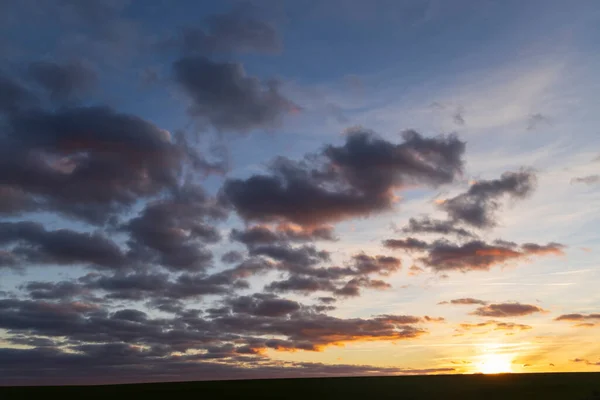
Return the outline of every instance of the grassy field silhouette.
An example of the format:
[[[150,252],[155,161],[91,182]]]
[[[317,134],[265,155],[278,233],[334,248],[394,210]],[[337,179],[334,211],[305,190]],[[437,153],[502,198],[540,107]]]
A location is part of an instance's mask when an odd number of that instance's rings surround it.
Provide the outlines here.
[[[512,400],[530,399],[557,400],[600,400],[600,373],[542,373],[538,374],[460,375],[326,378],[280,379],[159,383],[91,386],[4,387],[0,389],[0,396],[3,400],[16,399],[33,399],[45,397],[52,397],[62,399],[115,398],[142,398],[141,396],[157,396],[186,395],[204,399],[246,398],[301,399],[411,399]]]

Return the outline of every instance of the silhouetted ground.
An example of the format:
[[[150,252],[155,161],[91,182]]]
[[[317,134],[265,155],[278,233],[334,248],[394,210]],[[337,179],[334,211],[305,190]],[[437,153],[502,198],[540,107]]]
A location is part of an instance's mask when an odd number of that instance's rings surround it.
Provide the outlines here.
[[[166,383],[99,386],[27,387],[0,387],[0,400],[54,398],[62,400],[67,399],[78,399],[103,398],[108,400],[125,398],[136,399],[146,397],[171,399],[163,396],[189,396],[194,399],[254,398],[301,399],[307,400],[326,399],[346,400],[351,399],[413,399],[508,400],[533,399],[554,400],[600,400],[600,373],[555,373],[545,374],[467,375],[337,378],[289,379]]]

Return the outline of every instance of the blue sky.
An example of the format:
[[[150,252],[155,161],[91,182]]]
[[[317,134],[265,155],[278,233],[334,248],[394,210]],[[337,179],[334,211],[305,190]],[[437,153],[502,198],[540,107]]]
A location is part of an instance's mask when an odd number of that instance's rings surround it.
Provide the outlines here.
[[[8,355],[0,370],[12,374],[0,381],[30,384],[37,370],[18,361],[38,357],[69,358],[54,378],[59,382],[107,382],[170,379],[214,379],[217,366],[225,377],[334,375],[333,365],[345,365],[349,374],[459,373],[594,370],[600,365],[598,272],[600,183],[599,88],[600,6],[594,1],[476,1],[472,0],[191,2],[116,0],[97,2],[25,0],[0,5],[2,40],[0,119],[3,172],[0,176],[0,291],[6,324],[0,326],[0,351]],[[101,365],[127,368],[142,359],[153,367],[116,376]],[[411,219],[446,224],[434,233],[408,229]],[[162,332],[190,336],[187,345],[147,333],[158,325]],[[93,338],[55,328],[60,324],[106,332]],[[255,229],[278,237],[265,242],[236,238]],[[280,289],[296,280],[321,285],[310,289]],[[380,331],[351,334],[362,322],[382,326]],[[74,367],[84,361],[99,367],[71,376]],[[359,254],[369,258],[375,269],[364,273]],[[127,337],[109,327],[119,323],[134,333]],[[314,323],[332,331],[307,334]],[[389,241],[419,240],[419,248]],[[222,261],[221,255],[236,250],[236,260]],[[142,290],[147,278],[159,283]],[[122,349],[121,357],[111,356],[110,349]],[[414,129],[417,138],[401,134]],[[454,236],[460,227],[469,235]]]

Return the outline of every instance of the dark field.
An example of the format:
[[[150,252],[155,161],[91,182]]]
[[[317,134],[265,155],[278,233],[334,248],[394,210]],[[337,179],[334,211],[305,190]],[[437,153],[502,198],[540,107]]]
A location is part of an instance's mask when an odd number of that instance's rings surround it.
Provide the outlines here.
[[[199,399],[246,398],[313,399],[379,399],[383,398],[404,399],[479,399],[490,400],[495,399],[510,400],[514,399],[575,400],[600,400],[600,373],[556,373],[550,374],[463,375],[344,378],[289,379],[263,380],[165,383],[101,386],[34,387],[0,387],[0,399],[33,399],[53,397],[58,399],[119,398],[139,399],[146,395],[166,396],[175,395],[184,395]]]

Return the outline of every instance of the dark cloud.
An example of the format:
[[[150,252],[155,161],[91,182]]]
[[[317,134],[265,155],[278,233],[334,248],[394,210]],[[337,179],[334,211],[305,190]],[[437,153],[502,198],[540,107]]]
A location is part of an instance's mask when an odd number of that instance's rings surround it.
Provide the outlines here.
[[[378,367],[367,365],[326,364],[305,362],[277,362],[252,358],[242,361],[254,361],[251,366],[239,364],[233,356],[226,360],[195,359],[178,356],[156,357],[129,344],[121,344],[117,346],[81,347],[82,353],[68,353],[60,350],[37,347],[32,349],[0,349],[0,385],[58,385],[128,383],[140,382],[210,380],[309,377],[403,375],[452,372],[454,368],[439,368],[423,369],[388,367]],[[115,365],[121,366],[119,373],[115,374]]]
[[[0,73],[0,115],[5,114],[12,114],[37,105],[38,99],[18,82],[7,77]]]
[[[48,92],[52,100],[59,101],[69,100],[92,89],[96,83],[97,79],[95,72],[80,62],[75,62],[62,64],[46,61],[40,61],[30,64],[28,70],[29,76],[40,86]]]
[[[556,321],[576,321],[574,322],[583,321],[593,321],[597,320],[600,321],[600,313],[593,313],[591,314],[565,314],[558,316],[560,317],[555,318]]]
[[[227,52],[237,52],[246,53],[250,52],[265,53],[276,53],[282,50],[282,43],[278,33],[274,26],[268,22],[261,19],[256,15],[259,10],[251,5],[247,4],[238,6],[226,13],[213,15],[206,18],[206,28],[194,27],[188,27],[183,29],[180,40],[184,51],[192,53],[207,54]]]
[[[527,124],[527,130],[533,130],[537,128],[540,124],[549,122],[549,118],[546,116],[540,113],[534,113],[536,114],[532,114],[528,117]]]
[[[186,185],[175,190],[166,198],[154,202],[148,203],[138,217],[134,218],[121,228],[130,234],[130,246],[134,257],[149,262],[153,262],[173,270],[202,271],[212,264],[212,253],[204,248],[204,244],[211,244],[220,241],[221,237],[215,226],[210,224],[227,216],[226,211],[199,186]]]
[[[391,288],[390,284],[378,279],[372,279],[370,275],[387,276],[401,269],[401,262],[398,258],[380,255],[372,256],[360,253],[353,256],[345,266],[315,267],[314,265],[320,261],[318,257],[289,259],[283,261],[275,267],[279,270],[288,272],[290,276],[286,279],[272,282],[264,288],[269,291],[280,292],[297,292],[305,294],[320,291],[329,292],[337,296],[348,297],[359,296],[361,288],[384,290]],[[319,254],[315,249],[309,248],[315,254]],[[306,253],[306,247],[302,248]]]
[[[256,226],[250,227],[244,230],[233,229],[230,234],[230,239],[241,242],[249,247],[268,244],[292,242],[306,242],[320,240],[324,240],[331,241],[335,240],[333,232],[333,227],[328,226],[303,228],[284,224],[272,229],[265,226]]]
[[[22,265],[34,263],[67,265],[72,264],[82,264],[103,269],[121,269],[127,267],[129,262],[126,255],[119,246],[101,233],[82,233],[66,229],[47,231],[40,223],[32,222],[2,222],[0,226],[0,246],[14,245],[7,251]]]
[[[297,302],[285,299],[278,298],[272,295],[259,294],[255,294],[251,296],[242,296],[232,299],[231,299],[226,303],[230,305],[233,312],[253,315],[257,316],[274,317],[281,317],[299,310],[301,306]]]
[[[500,179],[478,181],[472,184],[468,191],[453,198],[444,201],[439,207],[447,212],[450,218],[456,222],[461,222],[479,228],[488,228],[497,225],[495,213],[501,206],[500,199],[505,196],[515,199],[521,199],[526,197],[534,190],[537,181],[535,173],[531,170],[521,169],[520,171],[503,173]]]
[[[462,244],[455,244],[444,240],[434,242],[428,246],[425,256],[419,259],[424,265],[429,267],[438,272],[452,270],[457,270],[465,272],[476,270],[488,270],[492,267],[498,265],[502,265],[509,261],[526,260],[529,256],[554,255],[562,255],[564,246],[557,243],[550,243],[546,245],[541,245],[530,243],[526,243],[516,248],[514,246],[500,243],[490,244],[478,240],[469,242]]]
[[[574,183],[581,183],[591,185],[593,184],[600,183],[600,175],[595,174],[597,175],[592,175],[581,177],[577,177],[572,179],[571,182]]]
[[[388,283],[382,280],[376,279],[372,279],[368,277],[364,276],[359,276],[361,277],[354,278],[345,283],[343,287],[336,289],[333,293],[338,296],[347,297],[355,297],[360,296],[360,288],[366,288],[378,290],[384,290],[391,289],[392,286]]]
[[[261,82],[258,78],[247,76],[241,64],[215,62],[203,57],[186,57],[175,62],[173,66],[176,81],[193,102],[189,111],[193,115],[203,120],[220,131],[232,131],[244,133],[255,129],[268,128],[276,126],[284,114],[295,111],[299,108],[279,92],[279,83],[273,80],[266,82]]]
[[[25,284],[20,288],[27,290],[31,298],[35,300],[67,300],[82,294],[85,292],[84,288],[80,285],[74,282],[63,281],[61,282],[50,282],[32,281]]]
[[[545,312],[545,310],[537,306],[533,305],[517,303],[498,303],[496,304],[490,304],[479,307],[473,312],[470,314],[475,315],[489,317],[506,317],[523,316],[541,312]]]
[[[336,298],[332,297],[319,297],[318,300],[323,303],[326,304],[331,304],[336,302],[337,300]]]
[[[410,237],[405,239],[389,239],[384,241],[383,244],[386,247],[392,249],[400,249],[410,251],[418,251],[427,249],[430,245],[426,242],[415,238]]]
[[[375,273],[386,276],[401,269],[401,260],[397,258],[389,256],[369,256],[363,253],[352,256],[353,268],[360,274],[371,274]]]
[[[222,255],[221,260],[222,262],[226,263],[231,264],[239,262],[243,260],[244,256],[243,254],[237,251],[229,251]]]
[[[0,268],[8,268],[19,269],[21,266],[19,260],[16,255],[8,251],[2,250],[0,250]]]
[[[409,316],[379,316],[369,319],[354,318],[350,319],[342,319],[321,314],[308,312],[298,312],[288,319],[253,316],[245,314],[218,317],[213,321],[226,332],[250,335],[282,335],[288,338],[284,340],[271,343],[267,341],[259,345],[282,350],[302,349],[316,351],[327,346],[349,342],[372,340],[399,340],[416,338],[426,333],[425,329],[414,326],[413,324],[433,322],[424,318]],[[258,342],[255,346],[259,346]]]
[[[286,221],[305,226],[316,226],[345,219],[364,216],[392,209],[395,199],[394,191],[409,185],[424,185],[435,186],[452,181],[462,170],[462,155],[466,145],[453,136],[433,138],[424,138],[414,131],[404,132],[404,143],[396,144],[383,140],[371,132],[353,131],[346,136],[346,143],[341,146],[326,146],[319,156],[309,156],[299,163],[281,157],[271,162],[269,175],[255,175],[245,180],[235,179],[226,181],[223,188],[223,195],[233,206],[241,217],[247,220],[268,221]]]
[[[288,245],[264,245],[251,248],[249,253],[254,256],[266,256],[291,266],[291,268],[298,267],[305,267],[317,264],[323,261],[329,261],[329,252],[317,250],[314,246],[307,245],[294,248]]]
[[[107,293],[109,299],[133,300],[156,299],[179,299],[196,298],[208,295],[222,295],[231,293],[240,283],[239,277],[235,268],[210,275],[204,274],[183,274],[172,280],[170,275],[165,273],[148,273],[118,274],[111,276],[96,274],[91,274],[80,279],[83,286],[87,289],[99,290]]]
[[[447,235],[454,234],[459,237],[468,238],[472,238],[476,235],[463,228],[457,227],[453,221],[441,220],[432,219],[428,217],[423,217],[418,219],[410,217],[408,225],[402,229],[402,232],[410,234],[421,233],[431,233]]]
[[[66,364],[92,373],[98,360],[105,365],[125,370],[132,365],[143,364],[148,368],[191,348],[197,352],[177,356],[180,361],[193,361],[217,359],[233,363],[246,361],[249,367],[260,365],[260,360],[269,361],[261,355],[266,349],[318,351],[328,346],[360,341],[392,341],[414,339],[428,332],[420,325],[444,321],[438,318],[403,315],[382,315],[369,318],[355,318],[347,319],[332,317],[298,303],[266,294],[257,294],[250,296],[229,297],[226,301],[227,307],[221,311],[212,309],[201,318],[199,310],[177,310],[172,318],[152,318],[149,314],[137,309],[125,308],[110,311],[93,304],[69,301],[57,302],[5,299],[0,300],[0,328],[8,331],[7,342],[22,343],[24,336],[38,341],[39,350],[50,359],[59,353]],[[12,359],[6,364],[25,372],[32,359]],[[87,355],[91,357],[77,360],[68,359],[78,355]],[[66,349],[77,352],[62,353]],[[2,362],[7,362],[4,356]]]
[[[458,107],[452,117],[453,120],[456,125],[463,126],[466,124],[464,116],[465,112],[464,108],[462,107]]]
[[[6,187],[32,198],[47,210],[57,211],[95,223],[105,222],[108,218],[143,197],[156,194],[165,189],[176,187],[183,171],[183,165],[189,161],[191,167],[202,167],[197,161],[200,157],[190,149],[180,135],[172,136],[166,131],[136,116],[118,113],[107,107],[80,107],[76,108],[61,108],[54,112],[32,111],[13,114],[8,120],[8,131],[0,139],[0,179]],[[207,165],[202,165],[204,172]]]
[[[482,300],[471,298],[458,298],[460,299],[455,299],[448,301],[444,301],[437,304],[442,304],[463,305],[486,305],[488,302]]]
[[[176,276],[166,273],[140,270],[133,273],[117,273],[111,276],[97,273],[91,273],[78,279],[80,284],[86,289],[104,292],[109,299],[132,300],[147,300],[160,301],[158,304],[166,299],[176,300],[181,299],[196,298],[208,295],[223,295],[230,294],[237,290],[247,288],[247,282],[243,279],[275,268],[269,261],[258,259],[248,259],[232,268],[211,274],[201,273],[186,273]]]
[[[320,291],[327,291],[334,292],[337,290],[335,285],[330,280],[326,279],[311,277],[305,277],[294,275],[284,280],[276,281],[270,283],[264,289],[277,292],[286,292],[291,291],[305,293],[310,293]]]
[[[5,185],[0,185],[0,215],[20,215],[25,212],[34,211],[40,207],[40,204],[36,200],[20,189]]]

